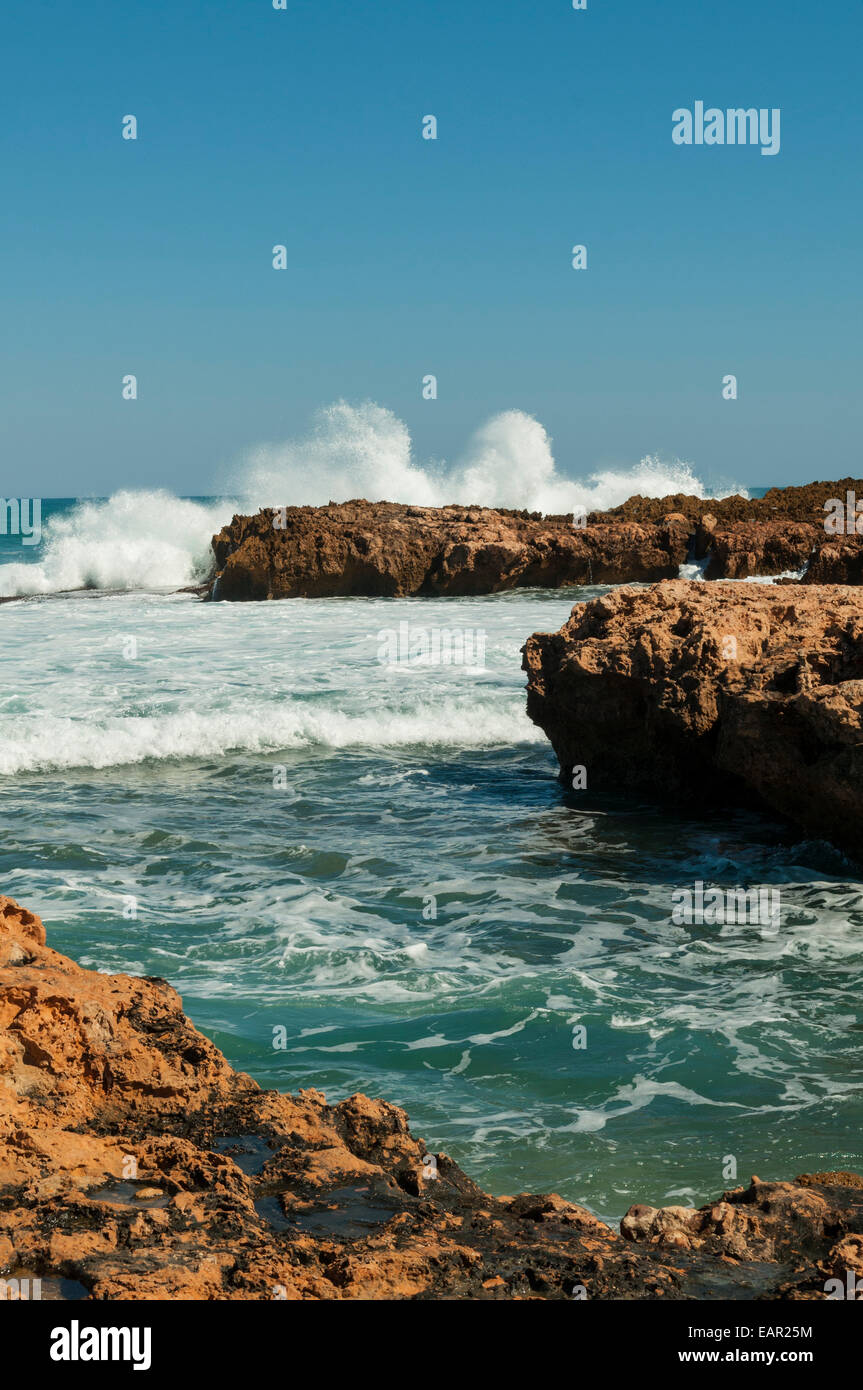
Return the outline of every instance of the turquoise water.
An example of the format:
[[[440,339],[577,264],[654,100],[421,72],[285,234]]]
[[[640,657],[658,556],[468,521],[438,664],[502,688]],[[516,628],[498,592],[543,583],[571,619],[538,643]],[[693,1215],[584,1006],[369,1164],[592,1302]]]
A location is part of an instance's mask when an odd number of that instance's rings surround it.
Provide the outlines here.
[[[34,599],[0,606],[5,682],[0,704],[0,785],[4,809],[2,888],[44,916],[54,946],[90,967],[165,976],[177,987],[194,1022],[261,1084],[291,1090],[314,1084],[335,1100],[358,1089],[403,1105],[431,1150],[446,1150],[491,1191],[556,1190],[616,1219],[632,1200],[701,1202],[725,1187],[726,1156],[734,1156],[741,1181],[827,1167],[861,1167],[863,1104],[863,883],[841,856],[761,816],[703,809],[695,816],[567,793],[546,742],[526,718],[519,648],[531,631],[555,629],[593,590],[507,594],[476,600],[330,600],[254,605],[200,604],[191,597],[138,593]],[[671,923],[672,891],[700,879],[723,886],[780,885],[783,925],[775,938],[746,925],[681,927]],[[405,621],[411,629],[462,628],[485,636],[484,664],[430,667],[381,664],[381,634]],[[586,1049],[572,1047],[575,1026],[587,1027]]]

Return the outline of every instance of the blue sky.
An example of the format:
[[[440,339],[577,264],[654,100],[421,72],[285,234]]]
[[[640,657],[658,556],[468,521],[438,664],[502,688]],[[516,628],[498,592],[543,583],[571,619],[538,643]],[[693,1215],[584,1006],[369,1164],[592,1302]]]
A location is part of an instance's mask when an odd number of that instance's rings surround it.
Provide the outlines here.
[[[379,401],[408,422],[419,459],[456,457],[474,429],[495,412],[516,407],[536,415],[551,433],[560,472],[575,477],[652,453],[688,459],[706,481],[791,482],[860,472],[861,123],[858,67],[863,18],[859,4],[729,0],[723,4],[590,0],[582,13],[567,0],[291,0],[281,13],[267,0],[91,0],[83,5],[32,2],[7,9],[3,21],[2,144],[3,194],[0,222],[4,287],[0,429],[4,495],[106,494],[122,486],[167,486],[184,493],[212,492],[227,466],[253,444],[303,435],[315,408],[339,398]],[[671,142],[672,110],[695,103],[781,108],[782,147],[773,159],[750,147],[679,148]],[[588,271],[571,270],[572,244],[588,245]],[[138,375],[139,400],[121,400],[121,377]],[[439,140],[421,140],[421,117],[438,116]],[[139,140],[121,140],[121,117],[136,114]],[[273,244],[288,246],[288,271],[271,269]],[[436,373],[440,398],[421,399],[421,378]],[[722,377],[738,376],[739,400],[722,400]]]

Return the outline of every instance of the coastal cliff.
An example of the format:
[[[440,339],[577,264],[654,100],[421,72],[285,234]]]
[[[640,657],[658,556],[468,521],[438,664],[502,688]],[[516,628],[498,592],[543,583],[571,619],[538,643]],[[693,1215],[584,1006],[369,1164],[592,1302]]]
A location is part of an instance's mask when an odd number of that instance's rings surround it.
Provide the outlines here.
[[[565,779],[580,765],[591,789],[656,794],[680,800],[754,800],[783,814],[811,836],[828,839],[857,856],[863,854],[863,596],[859,589],[835,586],[710,585],[671,581],[645,589],[624,588],[577,607],[558,633],[532,635],[524,648],[524,667],[528,673],[528,713],[550,739]]]
[[[185,1017],[178,994],[163,980],[88,972],[48,947],[40,919],[8,898],[0,898],[0,1280],[40,1277],[47,1284],[76,1281],[77,1296],[101,1300],[566,1299],[825,1298],[825,1281],[863,1275],[863,1179],[852,1173],[815,1173],[790,1182],[750,1181],[701,1208],[633,1206],[617,1230],[557,1195],[491,1197],[443,1153],[429,1154],[399,1108],[358,1094],[333,1105],[316,1089],[289,1095],[263,1090],[228,1061]]]
[[[216,574],[208,592],[211,599],[241,601],[301,597],[478,595],[516,588],[647,582],[676,577],[686,560],[704,561],[706,579],[739,578],[792,573],[828,577],[831,583],[859,584],[863,570],[863,536],[829,536],[825,531],[824,501],[857,488],[863,497],[863,481],[843,480],[772,491],[763,499],[728,498],[714,501],[679,495],[658,499],[634,497],[615,510],[577,518],[472,506],[422,507],[359,500],[320,507],[265,508],[253,516],[238,515],[212,539]]]

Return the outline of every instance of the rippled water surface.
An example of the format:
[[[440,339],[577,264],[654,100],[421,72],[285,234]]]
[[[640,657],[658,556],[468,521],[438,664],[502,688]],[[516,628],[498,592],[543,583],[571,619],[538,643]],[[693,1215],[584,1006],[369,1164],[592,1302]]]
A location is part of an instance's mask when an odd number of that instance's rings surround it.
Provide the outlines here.
[[[550,747],[525,716],[519,647],[530,632],[557,628],[584,591],[498,595],[480,600],[316,601],[253,605],[201,604],[187,597],[127,595],[32,600],[0,607],[5,679],[0,705],[0,786],[4,804],[3,889],[44,915],[52,943],[87,966],[165,976],[180,990],[189,1014],[238,1066],[273,1088],[319,1087],[336,1099],[359,1089],[403,1105],[431,1150],[445,1149],[494,1192],[555,1189],[617,1219],[632,1200],[701,1202],[729,1184],[722,1170],[733,1155],[742,1181],[818,1168],[863,1166],[862,890],[851,866],[826,846],[803,842],[766,817],[704,809],[697,817],[574,795],[559,786]],[[783,924],[775,937],[750,926],[674,926],[670,893],[699,879],[722,886],[779,885]],[[461,626],[486,633],[485,668],[382,666],[381,633],[403,622],[426,629]],[[586,1027],[586,1048],[572,1047],[575,1026]],[[128,896],[137,898],[137,919],[123,917]]]

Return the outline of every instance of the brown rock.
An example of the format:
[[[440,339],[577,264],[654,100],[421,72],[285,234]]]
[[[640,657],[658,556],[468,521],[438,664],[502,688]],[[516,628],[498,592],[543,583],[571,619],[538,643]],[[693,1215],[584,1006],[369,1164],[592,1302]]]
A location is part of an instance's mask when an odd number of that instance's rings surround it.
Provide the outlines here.
[[[818,546],[803,580],[807,584],[863,584],[863,537],[856,536],[844,538],[819,538]]]
[[[765,576],[801,570],[812,560],[812,582],[859,584],[863,578],[863,537],[834,538],[825,534],[824,502],[856,488],[863,497],[863,480],[846,479],[772,491],[762,499],[726,498],[712,501],[679,495],[658,499],[635,497],[611,511],[591,513],[585,525],[576,525],[572,514],[558,516],[473,506],[421,507],[360,500],[324,506],[265,509],[253,516],[237,516],[212,540],[217,573],[209,596],[224,600],[338,596],[475,595],[522,587],[649,582],[675,577],[691,551],[698,562],[708,556],[707,579]]]
[[[713,544],[714,536],[719,524],[718,520],[713,513],[705,513],[700,517],[695,531],[694,552],[694,557],[697,562],[705,558]]]
[[[690,527],[684,518],[643,525],[626,521],[581,527],[574,525],[572,515],[543,517],[539,514],[474,507],[423,508],[387,503],[355,501],[338,505],[287,508],[283,515],[268,508],[253,516],[238,516],[212,540],[218,574],[211,593],[220,600],[237,600],[345,595],[390,596],[446,594],[457,595],[482,594],[520,587],[647,581],[675,575],[686,558]]]
[[[445,1154],[437,1154],[438,1181],[422,1182],[424,1144],[412,1137],[404,1111],[359,1095],[333,1106],[315,1089],[295,1097],[264,1091],[229,1064],[183,1015],[179,998],[163,981],[87,972],[47,947],[41,922],[9,899],[0,898],[0,943],[20,945],[27,963],[0,966],[0,1276],[21,1269],[80,1280],[96,1300],[571,1299],[574,1286],[584,1286],[589,1299],[675,1299],[729,1296],[804,1298],[820,1296],[834,1269],[859,1270],[863,1240],[863,1180],[852,1174],[817,1174],[790,1183],[754,1184],[702,1209],[634,1207],[617,1233],[589,1212],[553,1194],[497,1199],[484,1193]],[[251,1177],[233,1159],[251,1145],[259,1160]],[[132,1163],[138,1185],[131,1197],[125,1177]]]
[[[567,781],[574,766],[585,765],[589,788],[646,792],[677,798],[754,800],[784,814],[811,835],[826,838],[856,854],[863,852],[863,595],[852,588],[689,583],[677,580],[642,590],[625,588],[578,607],[558,634],[535,634],[525,645],[529,715],[549,736]]]
[[[799,571],[809,564],[812,554],[824,539],[824,531],[811,523],[790,521],[741,521],[729,526],[716,525],[709,532],[701,526],[697,534],[696,553],[701,550],[700,558],[710,555],[705,577],[709,579],[738,579],[757,576],[773,576],[788,571]]]
[[[765,522],[780,519],[811,523],[824,530],[825,504],[831,499],[844,499],[850,490],[863,500],[863,479],[845,478],[837,481],[818,481],[800,486],[770,489],[762,499],[748,499],[735,495],[720,499],[709,499],[709,511],[720,525],[741,521]],[[620,518],[642,522],[657,521],[671,511],[682,513],[692,523],[697,523],[705,511],[706,499],[684,494],[677,494],[659,498],[647,498],[637,495],[616,507],[604,512],[590,514],[593,520]]]

